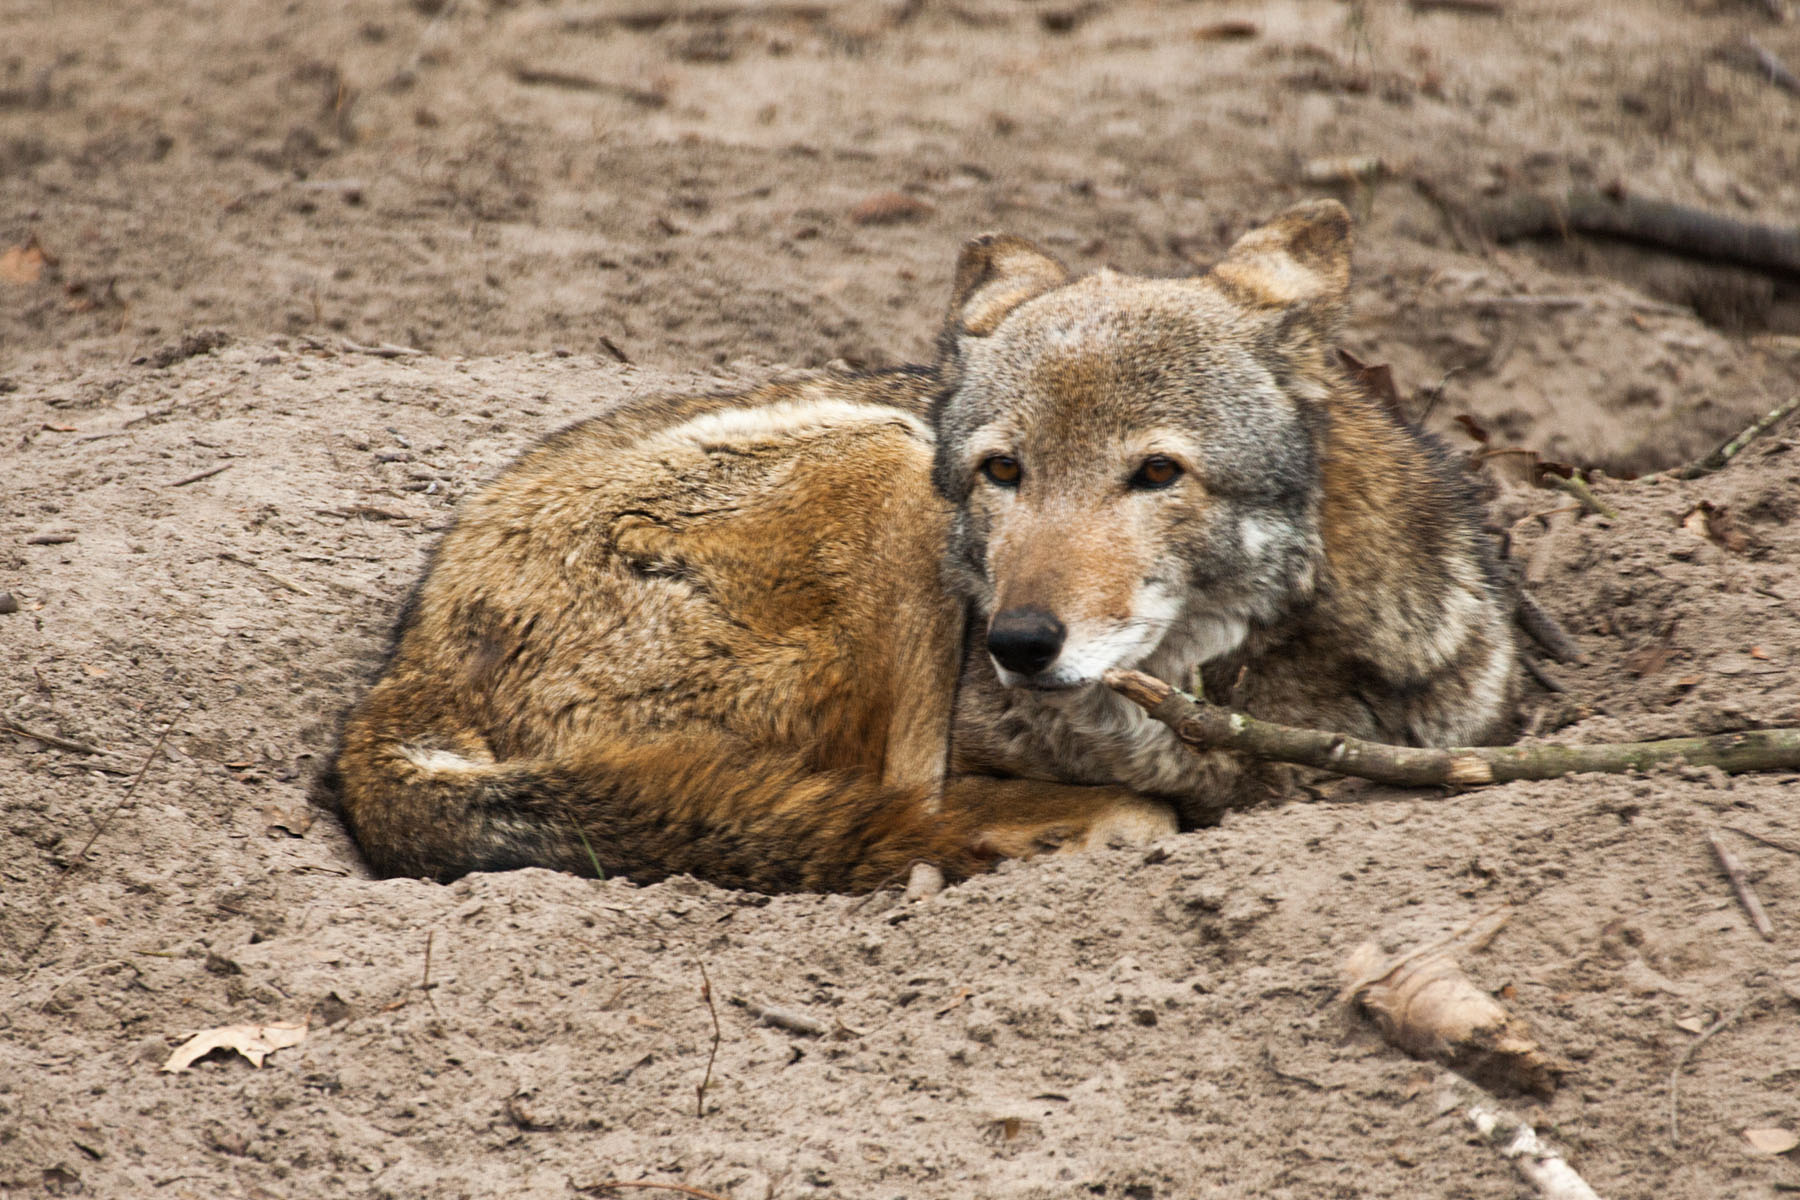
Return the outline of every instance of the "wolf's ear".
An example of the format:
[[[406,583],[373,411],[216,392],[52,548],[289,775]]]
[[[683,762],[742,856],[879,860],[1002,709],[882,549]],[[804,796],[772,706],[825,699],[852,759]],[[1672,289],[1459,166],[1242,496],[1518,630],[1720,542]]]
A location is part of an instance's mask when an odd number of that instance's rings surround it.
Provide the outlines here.
[[[958,259],[948,320],[950,330],[972,336],[984,337],[992,333],[1010,312],[1021,304],[1068,281],[1068,273],[1058,261],[1023,238],[1001,234],[984,234],[966,241]]]
[[[1327,340],[1333,335],[1344,313],[1349,285],[1352,241],[1350,214],[1340,202],[1322,199],[1301,203],[1241,237],[1205,278],[1241,307],[1279,317],[1285,329]]]

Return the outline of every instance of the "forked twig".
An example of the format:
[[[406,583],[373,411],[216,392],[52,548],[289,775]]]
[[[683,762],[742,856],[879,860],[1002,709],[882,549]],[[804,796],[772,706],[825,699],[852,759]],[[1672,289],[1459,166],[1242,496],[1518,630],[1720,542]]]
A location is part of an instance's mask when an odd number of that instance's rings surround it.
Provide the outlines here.
[[[698,965],[703,979],[702,995],[711,1016],[713,1031],[711,1047],[703,1079],[696,1085],[697,1101],[696,1117],[705,1116],[705,1097],[722,1037],[721,1028],[705,963],[701,961]]]
[[[1644,742],[1431,748],[1395,746],[1352,737],[1342,733],[1278,724],[1223,707],[1193,700],[1167,683],[1141,672],[1116,669],[1105,672],[1104,683],[1143,708],[1149,716],[1169,726],[1181,741],[1198,750],[1229,750],[1262,760],[1295,764],[1402,787],[1466,787],[1519,780],[1541,780],[1588,772],[1615,773],[1646,769],[1680,760],[1694,766],[1716,766],[1727,773],[1800,769],[1800,728],[1768,729]]]
[[[1775,931],[1749,879],[1742,862],[1725,846],[1716,833],[1708,831],[1707,838],[1723,871],[1732,885],[1739,901],[1759,934],[1766,940],[1774,941]]]
[[[582,1185],[575,1185],[575,1190],[583,1192],[595,1192],[618,1189],[650,1189],[667,1191],[698,1198],[702,1200],[729,1200],[729,1198],[686,1185],[648,1181],[603,1180],[592,1184]]]

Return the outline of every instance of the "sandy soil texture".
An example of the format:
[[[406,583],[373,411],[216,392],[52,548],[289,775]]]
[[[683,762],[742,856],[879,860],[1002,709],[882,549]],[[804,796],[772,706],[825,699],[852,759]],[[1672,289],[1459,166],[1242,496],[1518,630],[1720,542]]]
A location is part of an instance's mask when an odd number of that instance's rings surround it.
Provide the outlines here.
[[[1794,282],[1586,240],[1490,244],[1468,214],[1527,191],[1620,187],[1752,220],[1791,222],[1800,205],[1800,101],[1748,67],[1743,38],[1800,66],[1800,30],[1757,4],[1504,4],[1502,13],[1342,3],[509,3],[467,0],[79,5],[13,0],[0,11],[0,571],[0,717],[0,736],[0,1195],[572,1197],[607,1179],[680,1184],[740,1200],[772,1198],[1531,1196],[1445,1097],[1442,1073],[1396,1052],[1334,998],[1352,946],[1425,942],[1497,909],[1512,915],[1464,964],[1573,1068],[1553,1101],[1512,1100],[1606,1198],[1764,1197],[1800,1186],[1796,1156],[1756,1150],[1743,1131],[1800,1128],[1800,776],[1685,768],[1435,796],[1348,785],[1141,850],[1014,865],[933,899],[747,896],[680,879],[645,889],[530,870],[439,885],[369,879],[334,819],[308,804],[309,782],[454,503],[538,435],[639,393],[750,382],[781,368],[928,356],[960,239],[996,227],[1037,237],[1079,268],[1186,271],[1295,197],[1337,193],[1359,214],[1358,305],[1345,345],[1395,370],[1404,404],[1502,474],[1524,448],[1609,471],[1594,487],[1616,516],[1581,515],[1570,496],[1501,479],[1493,515],[1527,580],[1588,653],[1524,702],[1533,736],[1580,741],[1800,724],[1800,430],[1790,418],[1717,474],[1687,482],[1648,472],[1694,459],[1800,388]],[[170,1050],[199,1029],[304,1021],[306,1038],[255,1067],[221,1055],[166,1075]],[[1759,938],[1712,857],[1710,831],[1742,858],[1776,929]],[[823,1023],[823,1037],[757,1023],[753,1005],[788,1007]]]

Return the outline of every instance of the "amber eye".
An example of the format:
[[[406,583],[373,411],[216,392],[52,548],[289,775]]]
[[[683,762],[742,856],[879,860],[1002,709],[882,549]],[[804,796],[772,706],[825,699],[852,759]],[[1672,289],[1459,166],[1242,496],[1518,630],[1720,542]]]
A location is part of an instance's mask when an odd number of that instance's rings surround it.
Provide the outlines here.
[[[1018,487],[1022,472],[1020,465],[1016,459],[1001,455],[987,457],[980,465],[980,470],[990,481],[999,486],[1009,488]]]
[[[1130,479],[1130,486],[1136,489],[1161,489],[1172,485],[1183,473],[1183,468],[1172,459],[1160,455],[1147,458]]]

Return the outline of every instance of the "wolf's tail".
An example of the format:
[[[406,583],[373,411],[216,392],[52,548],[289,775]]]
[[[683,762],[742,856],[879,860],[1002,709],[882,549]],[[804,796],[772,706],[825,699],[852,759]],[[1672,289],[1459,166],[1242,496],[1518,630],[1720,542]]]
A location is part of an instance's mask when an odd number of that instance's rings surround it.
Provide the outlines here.
[[[965,820],[934,810],[924,790],[887,787],[866,772],[813,770],[795,756],[751,752],[727,737],[685,735],[647,744],[611,748],[572,762],[536,760],[495,761],[488,755],[428,749],[349,731],[328,784],[369,864],[381,875],[421,876],[445,880],[470,872],[541,866],[648,882],[685,872],[721,885],[769,892],[870,890],[904,876],[913,861],[933,862],[952,880],[978,872],[992,861]]]

